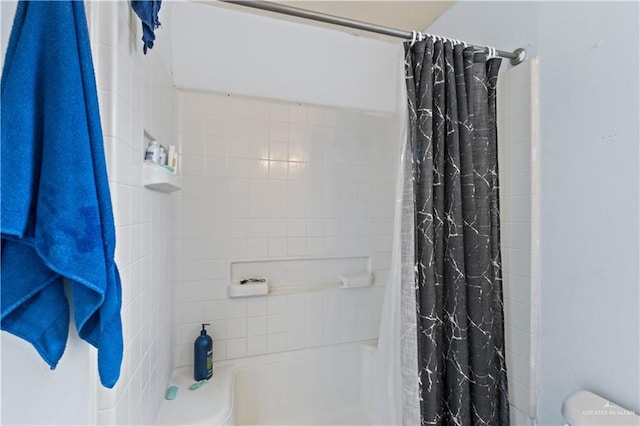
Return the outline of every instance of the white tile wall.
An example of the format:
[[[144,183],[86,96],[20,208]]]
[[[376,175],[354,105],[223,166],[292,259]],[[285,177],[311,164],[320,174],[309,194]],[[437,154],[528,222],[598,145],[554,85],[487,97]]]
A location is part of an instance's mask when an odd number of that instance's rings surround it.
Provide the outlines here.
[[[535,377],[537,332],[538,244],[537,121],[537,60],[533,59],[502,72],[499,79],[498,96],[498,120],[501,191],[502,247],[504,271],[505,325],[510,400],[512,407],[512,425],[533,425],[536,414],[536,386]]]
[[[175,350],[176,366],[193,364],[193,343],[202,322],[211,322],[216,360],[376,338],[390,256],[398,139],[394,131],[394,116],[204,92],[180,91],[178,105],[181,163],[184,187],[175,200],[176,219],[175,270]],[[376,278],[376,287],[361,289],[318,289],[303,293],[229,300],[226,295],[231,262],[246,259],[307,258],[368,255]]]
[[[120,378],[113,390],[98,387],[98,424],[151,424],[165,391],[172,367],[171,314],[173,307],[171,298],[172,254],[172,196],[142,188],[142,163],[144,156],[143,130],[147,130],[161,141],[173,140],[175,94],[170,76],[151,51],[149,55],[143,56],[141,47],[139,21],[131,14],[128,2],[91,2],[89,18],[91,26],[92,47],[96,74],[110,186],[116,225],[116,261],[121,274],[123,298],[122,311],[124,339],[124,358]]]

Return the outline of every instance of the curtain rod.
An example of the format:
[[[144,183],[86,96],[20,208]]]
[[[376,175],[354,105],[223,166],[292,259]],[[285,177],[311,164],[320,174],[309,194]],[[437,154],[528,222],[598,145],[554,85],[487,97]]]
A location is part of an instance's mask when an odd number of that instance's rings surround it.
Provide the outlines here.
[[[402,30],[336,16],[266,1],[256,0],[218,0],[222,2],[241,6],[264,10],[298,17],[341,26],[347,27],[404,39],[412,39],[415,33],[411,31]],[[505,58],[510,59],[510,63],[515,66],[524,61],[526,57],[526,50],[519,48],[511,52],[494,49],[496,55]],[[490,53],[491,48],[483,46],[469,45]]]

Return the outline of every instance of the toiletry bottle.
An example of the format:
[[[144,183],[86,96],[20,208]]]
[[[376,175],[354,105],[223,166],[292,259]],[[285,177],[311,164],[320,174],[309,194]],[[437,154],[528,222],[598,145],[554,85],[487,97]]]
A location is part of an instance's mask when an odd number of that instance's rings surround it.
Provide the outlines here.
[[[213,373],[213,339],[206,333],[205,326],[209,325],[211,324],[202,324],[202,329],[194,344],[194,379],[197,381],[211,378]]]
[[[166,148],[162,145],[160,145],[159,157],[158,161],[159,165],[166,165],[167,163],[167,152]]]
[[[169,159],[171,162],[170,166],[174,168],[174,172],[177,173],[177,169],[178,155],[177,151],[174,150],[174,152],[172,156]]]
[[[151,140],[148,145],[146,149],[145,156],[145,162],[157,164],[158,163],[159,155],[160,152],[158,142],[155,140]]]
[[[174,169],[174,173],[177,166],[177,154],[175,145],[169,145],[167,156],[167,165],[168,165]]]

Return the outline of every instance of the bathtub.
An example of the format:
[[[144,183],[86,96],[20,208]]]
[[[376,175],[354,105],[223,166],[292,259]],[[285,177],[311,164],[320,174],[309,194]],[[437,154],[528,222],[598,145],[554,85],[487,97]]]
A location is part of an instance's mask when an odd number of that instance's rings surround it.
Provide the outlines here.
[[[214,375],[206,384],[196,390],[188,390],[193,381],[193,370],[191,366],[175,369],[171,384],[178,387],[177,397],[173,400],[163,400],[156,417],[156,425],[370,425],[372,377],[376,346],[375,341],[352,343],[223,361],[214,363]]]

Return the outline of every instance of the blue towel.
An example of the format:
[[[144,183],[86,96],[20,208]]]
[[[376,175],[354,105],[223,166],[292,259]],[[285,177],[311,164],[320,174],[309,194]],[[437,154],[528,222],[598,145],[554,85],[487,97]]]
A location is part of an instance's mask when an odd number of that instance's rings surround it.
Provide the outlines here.
[[[145,55],[147,53],[147,49],[152,49],[154,44],[155,36],[155,29],[161,25],[158,18],[158,14],[161,6],[161,0],[149,0],[145,1],[139,0],[132,0],[131,3],[132,8],[136,13],[142,22],[143,35],[142,39],[144,43],[143,50]]]
[[[50,367],[54,368],[64,352],[69,326],[69,309],[63,281],[68,279],[75,322],[80,336],[98,349],[98,368],[102,385],[112,388],[119,376],[123,347],[120,312],[121,302],[120,278],[114,261],[115,233],[106,169],[96,89],[84,5],[82,1],[21,1],[18,5],[6,55],[1,84],[1,157],[0,161],[1,203],[1,328],[32,343]]]

